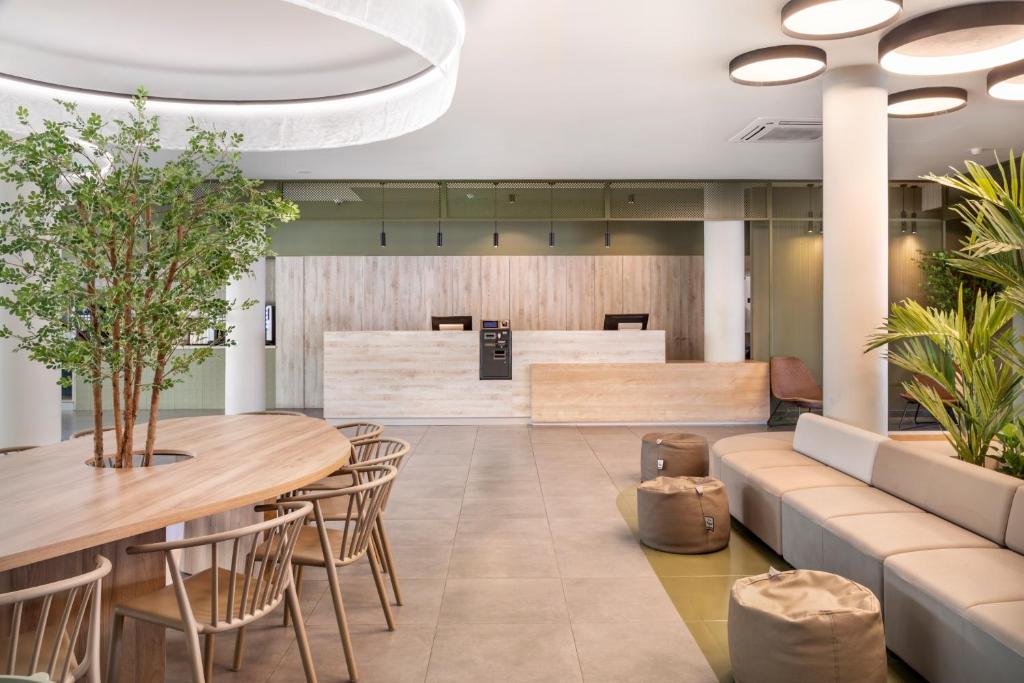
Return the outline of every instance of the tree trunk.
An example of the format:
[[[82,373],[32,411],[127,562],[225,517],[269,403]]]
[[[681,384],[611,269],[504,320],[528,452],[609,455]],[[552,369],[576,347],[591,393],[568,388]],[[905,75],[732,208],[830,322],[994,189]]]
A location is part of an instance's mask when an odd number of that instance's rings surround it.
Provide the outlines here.
[[[144,462],[147,466],[151,464],[155,443],[161,389],[160,386],[164,378],[166,359],[166,355],[160,355],[154,375],[151,392],[150,409],[147,430],[147,437],[145,449]]]
[[[102,384],[95,381],[92,385],[93,409],[93,424],[94,430],[93,434],[94,460],[95,467],[102,466],[103,448],[103,415],[102,392]]]

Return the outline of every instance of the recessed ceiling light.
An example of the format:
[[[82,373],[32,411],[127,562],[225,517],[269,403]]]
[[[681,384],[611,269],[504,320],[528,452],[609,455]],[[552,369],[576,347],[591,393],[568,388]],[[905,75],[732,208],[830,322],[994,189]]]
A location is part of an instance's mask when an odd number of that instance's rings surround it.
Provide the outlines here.
[[[812,78],[824,72],[827,65],[826,51],[816,47],[807,45],[783,45],[759,49],[739,55],[730,62],[729,69],[731,81],[745,85],[764,86],[794,83]]]
[[[888,100],[888,116],[895,118],[914,118],[932,116],[953,112],[965,107],[967,103],[967,93],[965,89],[954,87],[926,87],[890,94]]]
[[[1003,1],[999,2],[984,2],[940,10],[914,18],[889,31],[880,41],[878,50],[880,65],[889,72],[911,75],[946,75],[971,72],[1001,66],[1024,58],[1024,2]]]
[[[809,40],[846,38],[871,32],[880,29],[895,20],[902,10],[902,0],[791,0],[782,8],[782,24],[783,32],[790,36]]]
[[[987,76],[987,90],[990,96],[1000,99],[1020,101],[1024,100],[1024,60],[993,69]]]

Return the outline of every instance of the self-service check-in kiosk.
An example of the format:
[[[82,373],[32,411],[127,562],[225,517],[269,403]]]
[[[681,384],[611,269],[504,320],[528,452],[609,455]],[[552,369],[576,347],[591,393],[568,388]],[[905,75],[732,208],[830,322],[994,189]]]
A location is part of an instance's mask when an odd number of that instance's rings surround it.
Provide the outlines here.
[[[482,320],[480,334],[480,380],[510,380],[512,376],[512,362],[511,333],[509,321]]]

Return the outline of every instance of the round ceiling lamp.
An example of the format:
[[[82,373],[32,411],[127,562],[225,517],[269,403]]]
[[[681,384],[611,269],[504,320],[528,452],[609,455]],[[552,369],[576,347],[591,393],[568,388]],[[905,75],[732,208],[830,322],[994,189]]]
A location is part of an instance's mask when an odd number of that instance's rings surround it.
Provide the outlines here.
[[[1014,1],[984,2],[945,9],[916,17],[889,31],[880,40],[878,50],[880,65],[890,72],[909,75],[949,75],[988,69],[1024,59],[1024,2]]]
[[[729,64],[730,79],[739,84],[757,86],[785,85],[811,79],[823,73],[828,65],[825,51],[817,47],[806,45],[781,45],[751,51],[735,57]]]
[[[987,77],[987,91],[992,97],[1005,100],[1024,101],[1024,61],[1020,61],[991,70]]]
[[[888,100],[888,115],[893,118],[915,118],[933,116],[950,113],[964,108],[967,104],[967,92],[964,88],[952,87],[926,87],[890,94]]]
[[[880,29],[894,21],[902,11],[903,5],[902,0],[790,0],[782,9],[782,31],[790,36],[802,39],[813,40],[845,38],[864,34]]]
[[[229,100],[176,97],[150,97],[147,110],[161,118],[161,142],[167,149],[184,149],[190,136],[188,129],[193,120],[200,125],[243,134],[244,138],[240,148],[244,151],[273,151],[335,148],[363,144],[394,138],[431,124],[446,112],[454,96],[461,50],[465,35],[464,15],[457,0],[406,0],[368,3],[363,0],[280,0],[334,20],[347,22],[384,37],[422,57],[429,65],[413,75],[381,86],[342,94],[287,99],[233,98]],[[131,113],[133,93],[108,91],[47,82],[8,73],[0,73],[0,129],[17,130],[16,109],[23,105],[37,118],[62,119],[68,115],[55,99],[74,102],[85,112],[94,112],[106,119],[125,118]]]

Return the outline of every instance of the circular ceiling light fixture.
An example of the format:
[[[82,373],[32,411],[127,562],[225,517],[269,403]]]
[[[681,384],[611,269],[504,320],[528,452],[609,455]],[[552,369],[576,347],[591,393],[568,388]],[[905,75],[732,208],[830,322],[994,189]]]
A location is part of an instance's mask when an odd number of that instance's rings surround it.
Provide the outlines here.
[[[914,118],[934,116],[953,112],[964,108],[967,104],[967,92],[964,88],[952,87],[924,87],[890,94],[888,98],[888,115],[893,118]]]
[[[886,33],[879,42],[878,52],[880,65],[889,72],[908,75],[949,75],[988,69],[1024,59],[1024,2],[1014,1],[983,2],[940,10],[913,18]]]
[[[992,97],[1005,100],[1024,101],[1024,60],[1000,67],[989,72],[987,79],[987,91]]]
[[[811,79],[823,73],[827,66],[827,57],[825,51],[817,47],[806,45],[781,45],[751,51],[735,57],[729,64],[730,79],[739,84],[757,86],[784,85]]]
[[[791,0],[782,8],[782,28],[784,33],[793,37],[810,40],[835,39],[857,36],[880,29],[894,21],[902,11],[903,5],[902,0]]]
[[[169,149],[183,149],[188,144],[190,123],[243,134],[242,151],[268,151],[325,149],[364,144],[394,138],[426,126],[444,115],[453,100],[465,30],[464,14],[457,0],[410,0],[369,3],[357,0],[280,0],[333,20],[343,21],[383,37],[413,52],[429,64],[418,72],[385,85],[338,94],[282,99],[250,98],[215,99],[183,97],[148,97],[147,112],[160,117],[162,145]],[[55,83],[9,73],[0,73],[0,129],[20,130],[15,113],[19,106],[27,107],[34,118],[64,120],[68,114],[55,100],[73,101],[85,112],[97,113],[106,120],[130,117],[134,92],[118,92],[78,86],[72,83]]]

